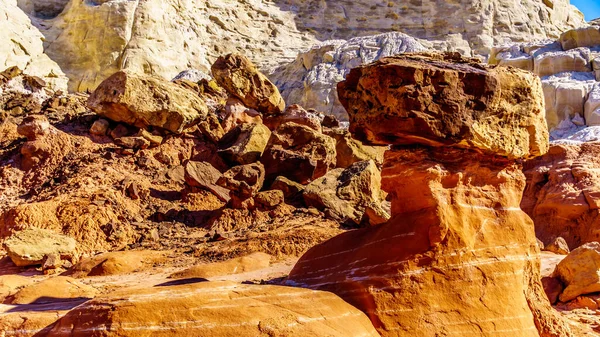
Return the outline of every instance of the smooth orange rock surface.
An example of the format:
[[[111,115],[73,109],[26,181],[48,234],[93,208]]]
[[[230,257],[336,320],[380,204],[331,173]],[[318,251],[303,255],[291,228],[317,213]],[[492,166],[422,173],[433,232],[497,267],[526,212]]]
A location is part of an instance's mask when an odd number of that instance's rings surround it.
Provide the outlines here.
[[[86,302],[65,315],[46,336],[51,337],[67,336],[72,337],[109,336],[133,337],[146,336],[160,337],[175,336],[234,336],[241,337],[272,336],[337,336],[341,337],[362,336],[377,337],[377,333],[365,315],[334,295],[330,293],[276,286],[261,286],[237,284],[230,282],[202,282],[185,285],[124,290]]]

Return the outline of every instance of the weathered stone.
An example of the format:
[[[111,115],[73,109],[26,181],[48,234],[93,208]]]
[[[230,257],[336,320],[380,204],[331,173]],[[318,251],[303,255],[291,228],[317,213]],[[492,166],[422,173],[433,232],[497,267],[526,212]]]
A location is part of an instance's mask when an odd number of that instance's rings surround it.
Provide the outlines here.
[[[116,144],[127,149],[145,149],[149,147],[150,145],[150,141],[143,137],[121,137],[114,140],[115,144]]]
[[[189,161],[185,166],[185,182],[190,186],[205,189],[213,193],[222,201],[228,202],[230,199],[228,190],[218,185],[217,182],[222,176],[221,172],[220,172],[209,163],[205,162],[199,162]]]
[[[305,184],[322,176],[329,170],[335,167],[336,157],[335,140],[306,126],[290,122],[281,125],[278,129],[273,132],[261,159],[265,167],[267,176],[267,180],[272,180],[278,176],[284,176],[294,181]]]
[[[230,54],[223,57],[219,57],[216,62],[212,65],[211,70],[216,82],[230,93],[238,98],[248,107],[259,111],[266,114],[274,114],[281,113],[285,108],[285,103],[277,88],[265,75],[261,73],[251,61],[244,56],[236,54]]]
[[[352,69],[345,81],[338,84],[338,93],[350,116],[350,129],[357,139],[369,144],[399,144],[418,143],[430,146],[449,146],[470,147],[512,158],[525,158],[544,154],[548,148],[548,132],[544,117],[544,108],[541,83],[537,77],[528,72],[512,68],[492,67],[475,63],[456,54],[408,54],[401,56],[386,58],[372,64]]]
[[[92,125],[90,129],[90,133],[95,135],[102,136],[106,135],[107,132],[109,127],[109,122],[105,119],[97,119]]]
[[[542,81],[546,110],[546,118],[549,130],[557,127],[562,121],[568,118],[571,119],[577,115],[584,116],[584,106],[586,98],[594,86],[595,82],[594,77],[591,75],[583,78],[574,76],[568,77],[564,77],[552,76]],[[568,73],[563,74],[568,76]]]
[[[257,124],[263,122],[260,112],[253,109],[248,108],[238,99],[233,97],[228,99],[226,104],[224,108],[220,113],[220,117],[222,121],[221,124],[225,132],[228,132],[232,129],[239,125],[244,124]]]
[[[207,334],[216,337],[227,336],[252,337],[264,334],[265,330],[274,335],[283,336],[329,336],[336,337],[361,336],[374,337],[378,336],[366,316],[333,294],[294,288],[268,285],[247,285],[230,282],[198,282],[190,284],[117,291],[107,295],[100,296],[79,306],[60,319],[52,329],[47,333],[47,337],[80,336],[89,335],[90,328],[96,331],[105,331],[125,337],[130,337],[151,334],[163,336],[181,335],[196,336]],[[192,306],[203,310],[190,310]]]
[[[76,249],[76,241],[69,237],[51,231],[34,227],[15,232],[4,241],[4,247],[14,264],[18,266],[25,266],[40,265],[45,261],[48,256],[55,254],[61,256],[62,259],[75,259]]]
[[[272,183],[270,188],[274,190],[281,190],[283,193],[286,200],[293,200],[300,196],[304,190],[304,186],[287,178],[283,176],[278,176]]]
[[[557,237],[557,238],[547,245],[545,246],[545,250],[548,251],[558,254],[565,255],[569,254],[570,251],[568,246],[564,238],[560,237]]]
[[[600,45],[600,26],[588,26],[569,30],[569,31],[562,33],[559,40],[562,46],[563,50],[570,50],[575,48],[584,47],[589,47],[596,46]]]
[[[543,53],[534,58],[534,72],[539,76],[546,76],[556,74],[563,72],[588,72],[592,71],[591,64],[591,57],[590,50],[586,48],[576,49],[566,52],[562,51],[556,52]]]
[[[158,127],[176,133],[181,133],[184,129],[205,119],[208,113],[208,109],[206,105],[197,95],[170,82],[153,76],[136,74],[129,72],[121,71],[116,73],[101,83],[88,100],[89,107],[102,116],[118,122],[122,122],[142,128],[150,126]]]
[[[324,177],[319,178],[307,185],[303,193],[304,200],[308,206],[313,206],[322,211],[328,216],[340,222],[347,222],[361,224],[367,206],[380,210],[380,214],[389,219],[389,215],[383,210],[381,206],[385,201],[385,193],[381,191],[381,174],[376,165],[372,160],[367,161],[358,162],[345,169],[335,169],[328,172]]]
[[[294,123],[307,126],[321,133],[321,123],[319,117],[316,113],[312,113],[307,111],[299,105],[295,104],[294,105],[288,106],[282,114],[278,115],[269,116],[264,119],[264,123],[272,130],[276,130],[280,125],[289,122],[294,122]]]
[[[271,209],[279,205],[283,204],[284,200],[284,193],[280,190],[271,190],[259,192],[254,196],[255,202],[260,208],[265,209]]]
[[[243,165],[252,163],[258,161],[262,155],[266,147],[271,135],[271,130],[261,123],[255,124],[241,124],[227,133],[221,140],[220,145],[221,148],[218,152],[225,160],[231,163]]]
[[[557,278],[551,277],[543,277],[541,280],[544,291],[549,300],[552,305],[558,302],[559,295],[561,294],[564,288],[561,282]]]
[[[382,188],[389,193],[392,203],[392,219],[386,223],[345,233],[313,248],[301,258],[289,275],[288,284],[331,291],[366,313],[382,336],[433,336],[437,334],[485,336],[492,332],[496,335],[510,337],[517,331],[520,336],[572,336],[568,327],[552,309],[542,290],[539,273],[539,254],[535,239],[533,222],[519,207],[525,181],[518,165],[500,156],[486,156],[475,151],[449,148],[425,148],[412,145],[386,152],[382,174]],[[431,321],[426,322],[421,319],[425,314]]]
[[[261,163],[251,163],[253,164],[242,165],[234,167],[229,170],[222,175],[217,182],[218,185],[230,190],[230,195],[236,197],[241,200],[245,200],[252,197],[263,187],[265,176],[265,169]]]
[[[575,298],[580,295],[592,293],[600,291],[600,243],[596,242],[589,242],[575,249],[556,266],[553,276],[559,278],[565,286],[564,290],[560,295],[560,301],[567,302]]]
[[[57,276],[26,286],[13,295],[9,303],[12,304],[39,304],[50,303],[60,301],[77,300],[93,298],[97,293],[96,288],[69,277],[61,276]]]
[[[336,168],[346,168],[356,162],[368,160],[373,160],[377,165],[381,165],[383,162],[384,153],[388,147],[386,146],[372,146],[363,144],[362,142],[353,138],[348,130],[342,129],[333,129],[324,131],[325,134],[335,139],[336,141]]]

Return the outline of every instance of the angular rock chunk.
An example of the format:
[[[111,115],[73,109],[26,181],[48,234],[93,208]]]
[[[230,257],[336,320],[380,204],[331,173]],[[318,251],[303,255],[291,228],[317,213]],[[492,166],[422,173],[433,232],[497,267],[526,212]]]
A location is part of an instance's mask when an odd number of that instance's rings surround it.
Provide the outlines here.
[[[600,243],[596,242],[589,242],[575,249],[556,266],[553,276],[558,278],[564,283],[565,288],[559,297],[561,302],[567,302],[574,299],[580,295],[592,293],[600,291]]]
[[[286,200],[292,200],[301,195],[304,190],[304,186],[285,177],[279,176],[272,183],[270,188],[273,190],[278,190],[282,191]]]
[[[303,195],[305,201],[308,206],[312,206],[324,211],[328,216],[338,221],[344,222],[348,221],[357,224],[361,224],[367,207],[378,211],[382,218],[389,219],[389,215],[385,210],[383,206],[386,194],[381,189],[381,174],[376,164],[371,160],[356,163],[345,169],[335,169],[306,186]]]
[[[188,185],[205,189],[213,193],[222,201],[228,202],[230,199],[228,190],[218,185],[217,182],[222,176],[221,172],[220,172],[209,163],[205,162],[199,162],[189,161],[185,166],[185,181]]]
[[[376,337],[377,333],[365,315],[338,297],[330,293],[268,285],[246,285],[229,282],[200,282],[184,285],[155,287],[132,290],[119,291],[93,299],[79,306],[60,319],[54,327],[45,335],[49,337],[88,336],[90,331],[100,331],[124,337],[145,336],[228,336],[251,337],[263,335],[265,330],[274,336],[316,336],[349,337],[355,336]],[[201,308],[201,310],[191,310],[191,308]]]
[[[282,124],[289,122],[294,122],[294,123],[307,126],[319,132],[322,131],[320,118],[317,114],[313,112],[309,112],[300,106],[296,104],[288,106],[282,114],[278,115],[274,115],[269,117],[265,119],[265,123],[271,130],[275,130]]]
[[[75,258],[76,250],[76,241],[72,238],[54,232],[49,230],[32,227],[15,233],[9,237],[4,242],[4,247],[8,255],[16,266],[30,266],[42,264],[46,258],[52,255],[58,255],[63,259],[72,260]]]
[[[600,27],[596,25],[569,30],[565,32],[561,35],[559,40],[562,46],[563,50],[568,50],[581,47],[590,47],[600,45]]]
[[[259,111],[266,114],[276,114],[282,112],[285,108],[285,103],[276,86],[263,74],[262,74],[250,60],[244,56],[236,54],[230,54],[223,57],[219,57],[216,62],[212,65],[211,70],[216,82],[234,96],[238,98],[248,107]]]
[[[592,72],[591,57],[589,49],[582,48],[580,49],[576,49],[565,52],[564,51],[544,53],[534,58],[534,73],[541,77],[556,74],[563,72]]]
[[[196,94],[173,83],[154,76],[136,74],[120,70],[101,83],[88,99],[88,106],[98,114],[102,116],[118,122],[122,122],[142,128],[150,126],[158,127],[176,133],[181,133],[185,128],[195,124],[206,118],[208,113],[208,107]]]
[[[336,168],[346,168],[356,162],[368,160],[373,160],[377,165],[381,165],[383,162],[384,153],[388,147],[386,146],[372,146],[363,144],[361,141],[354,139],[348,130],[338,128],[326,131],[323,132],[336,140]]]
[[[548,251],[558,254],[565,255],[569,254],[570,250],[564,238],[560,237],[557,237],[556,239],[549,244],[545,246],[545,250]]]
[[[273,132],[261,159],[266,169],[267,180],[271,180],[278,176],[284,176],[294,181],[305,184],[322,176],[329,170],[335,167],[336,159],[336,145],[334,139],[306,126],[290,122],[281,125],[278,129]]]
[[[262,164],[259,162],[234,167],[223,174],[223,175],[217,182],[217,184],[229,190],[233,203],[233,207],[238,208],[245,208],[244,200],[245,201],[253,197],[263,186],[265,178],[265,170]]]
[[[548,132],[544,117],[543,93],[539,78],[529,72],[517,69],[483,65],[461,57],[457,54],[448,53],[444,54],[409,54],[386,58],[374,63],[352,69],[345,81],[338,84],[339,99],[350,115],[350,130],[358,140],[371,144],[407,144],[416,143],[431,146],[456,146],[466,148],[476,148],[486,152],[512,158],[525,158],[544,154],[548,149]]]
[[[271,135],[271,131],[262,123],[254,124],[242,124],[228,132],[221,140],[220,146],[222,149],[218,151],[222,158],[232,163],[243,165],[252,163],[258,161],[262,155],[266,147]]]

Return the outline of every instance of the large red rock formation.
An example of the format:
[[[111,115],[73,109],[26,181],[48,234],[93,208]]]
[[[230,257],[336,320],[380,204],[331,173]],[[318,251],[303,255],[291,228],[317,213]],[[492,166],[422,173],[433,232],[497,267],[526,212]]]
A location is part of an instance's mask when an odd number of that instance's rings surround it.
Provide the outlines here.
[[[598,211],[600,207],[600,143],[585,143],[580,145],[553,145],[546,155],[524,163],[524,169],[527,179],[527,185],[521,205],[524,211],[528,213],[535,222],[536,234],[539,239],[548,244],[558,237],[563,237],[571,250],[585,243],[596,241],[600,241],[600,216]]]
[[[446,63],[448,56],[410,56],[388,59],[353,70],[345,83],[339,85],[341,100],[350,114],[351,128],[361,138],[390,143],[395,146],[385,154],[381,185],[392,201],[392,219],[384,224],[343,234],[312,249],[304,255],[289,275],[288,283],[332,291],[367,314],[382,336],[571,336],[569,329],[552,310],[540,283],[540,260],[532,221],[519,207],[526,179],[514,159],[543,154],[548,147],[544,120],[539,80],[525,71],[510,70],[505,74],[499,69],[470,64],[462,58],[457,64]],[[461,90],[474,83],[498,89],[493,99],[485,99],[486,91],[466,93]],[[442,100],[451,96],[454,103],[423,105],[417,110],[405,101]],[[383,83],[387,86],[387,97],[397,97],[392,100],[373,97]],[[522,88],[512,96],[500,88]],[[480,102],[465,110],[460,104],[468,101]],[[444,85],[428,82],[437,78],[445,79]],[[394,109],[400,118],[391,118],[388,112]]]

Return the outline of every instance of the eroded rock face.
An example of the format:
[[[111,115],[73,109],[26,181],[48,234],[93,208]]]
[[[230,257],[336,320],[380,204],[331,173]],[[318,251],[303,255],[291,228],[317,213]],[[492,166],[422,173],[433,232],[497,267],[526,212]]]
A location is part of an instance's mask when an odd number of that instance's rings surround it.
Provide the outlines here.
[[[378,335],[364,314],[330,293],[274,286],[259,286],[236,284],[232,282],[203,282],[186,285],[122,291],[99,297],[87,302],[65,315],[47,335],[48,337],[71,336],[89,336],[90,329],[104,333],[108,332],[122,336],[138,336],[145,334],[152,334],[158,336],[173,336],[173,328],[177,328],[177,335],[196,335],[253,337],[266,333],[284,336],[365,336],[374,337]]]
[[[208,107],[200,98],[191,91],[182,88],[172,83],[154,76],[140,75],[129,72],[121,71],[116,73],[101,83],[88,100],[89,107],[102,116],[118,122],[122,122],[142,128],[150,126],[157,127],[176,133],[181,133],[186,128],[206,118],[208,114]]]
[[[176,1],[172,0],[130,1],[109,0],[95,1],[83,1],[69,0],[59,16],[50,20],[47,15],[39,15],[40,5],[50,8],[50,3],[59,3],[65,0],[39,1],[19,1],[20,5],[41,28],[45,39],[44,47],[49,56],[59,64],[70,79],[69,89],[73,91],[93,90],[105,79],[117,71],[126,69],[141,73],[157,75],[170,80],[181,72],[191,68],[209,73],[210,66],[218,56],[233,52],[242,52],[254,55],[261,66],[269,67],[294,57],[297,51],[310,46],[315,39],[308,34],[298,31],[293,23],[293,13],[281,11],[275,4],[252,1]]]
[[[477,125],[493,115],[498,123],[510,117],[502,114],[487,113],[496,100],[485,100],[486,90],[471,93],[471,101],[481,101],[479,112],[471,114],[471,123],[462,125],[460,133],[453,133],[452,128],[438,133],[438,139],[455,139],[445,144],[428,140],[431,125],[441,122],[433,119],[428,123],[414,121],[431,111],[438,111],[438,105],[418,110],[402,119],[390,119],[389,110],[430,97],[428,93],[417,92],[412,95],[395,95],[415,78],[420,78],[419,70],[405,73],[388,68],[358,85],[351,74],[339,87],[341,97],[353,97],[347,106],[353,123],[360,119],[360,128],[351,128],[355,135],[395,145],[385,155],[382,173],[382,189],[390,194],[392,218],[386,223],[343,234],[312,249],[303,256],[289,275],[288,283],[333,292],[366,313],[382,336],[453,335],[486,336],[491,333],[500,336],[571,336],[570,330],[550,306],[542,287],[539,271],[539,252],[532,221],[519,207],[526,180],[515,157],[544,154],[548,145],[548,138],[538,138],[532,151],[529,143],[521,148],[516,156],[503,145],[494,147],[470,142],[471,135],[478,130]],[[421,69],[440,69],[440,78],[447,78],[443,85],[435,84],[440,90],[439,100],[464,93],[451,79],[457,77],[455,70],[460,69],[464,81],[482,76],[491,70],[458,62],[450,64],[438,58],[418,58]],[[524,73],[510,71],[489,81],[498,86],[515,85],[530,93],[541,85]],[[540,119],[542,123],[533,123],[526,133],[536,135],[547,133],[541,109],[520,112],[522,120]],[[376,90],[385,85],[378,108],[366,109],[360,93]],[[521,110],[522,92],[514,89],[512,95],[506,93],[501,111]],[[449,126],[461,118],[462,103],[436,115]],[[518,137],[524,125],[507,123],[501,131],[508,137]],[[384,61],[365,66],[360,71],[372,75],[388,64]],[[534,96],[529,104],[541,108],[541,96]],[[403,132],[391,134],[392,128]],[[517,78],[526,79],[518,84]]]
[[[345,81],[338,84],[339,97],[350,116],[350,130],[356,138],[366,143],[383,145],[419,143],[430,146],[454,146],[479,149],[483,151],[513,158],[526,158],[546,153],[548,146],[548,133],[545,121],[542,87],[538,78],[525,71],[514,69],[489,67],[461,57],[457,54],[410,54],[382,59],[374,64],[353,69]]]
[[[0,15],[3,19],[0,23],[0,40],[6,42],[0,50],[0,69],[3,70],[9,67],[16,66],[23,70],[27,74],[44,78],[54,90],[66,90],[68,79],[58,65],[58,64],[45,54],[44,50],[42,33],[32,25],[31,21],[23,11],[17,7],[17,0],[2,0],[0,3]]]
[[[521,205],[524,211],[528,213],[535,222],[536,235],[546,244],[551,243],[555,238],[560,237],[564,238],[569,247],[573,249],[585,243],[600,240],[600,219],[597,214],[600,207],[600,146],[596,143],[584,143],[580,145],[553,145],[546,155],[524,163],[524,169],[527,179],[527,185]]]

